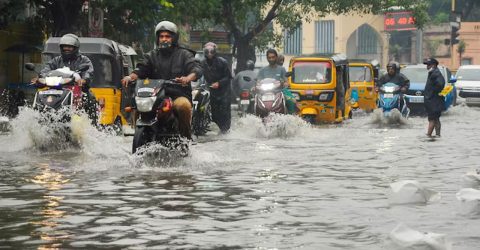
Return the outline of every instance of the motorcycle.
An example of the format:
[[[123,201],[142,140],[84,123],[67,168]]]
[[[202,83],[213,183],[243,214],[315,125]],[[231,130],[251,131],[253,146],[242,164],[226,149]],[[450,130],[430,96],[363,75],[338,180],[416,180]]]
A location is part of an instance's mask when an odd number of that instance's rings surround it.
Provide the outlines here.
[[[389,116],[394,109],[398,110],[403,117],[408,118],[410,110],[406,104],[404,96],[400,94],[400,86],[394,83],[389,82],[385,84],[379,88],[379,92],[378,107],[382,109],[384,116]],[[400,104],[403,102],[403,105]]]
[[[188,154],[188,141],[182,141],[179,132],[179,121],[173,110],[173,100],[167,93],[170,88],[174,88],[177,83],[172,80],[154,79],[140,79],[136,81],[135,94],[135,102],[138,118],[135,125],[135,131],[132,146],[132,153],[136,153],[140,148],[151,143],[157,143],[170,149],[178,148],[183,157]]]
[[[254,114],[259,117],[263,118],[267,117],[270,113],[274,113],[287,114],[286,104],[285,101],[285,97],[282,91],[282,84],[277,80],[270,78],[265,78],[257,83],[255,90],[255,95]]]
[[[82,87],[75,84],[75,78],[78,78],[80,73],[88,70],[88,65],[83,65],[78,70],[74,71],[67,67],[65,67],[50,71],[45,77],[38,78],[36,83],[32,84],[38,88],[33,101],[33,108],[39,111],[43,114],[48,114],[45,118],[46,122],[54,122],[69,123],[73,117],[77,116],[78,112],[86,108],[88,116],[92,120],[92,124],[96,124],[97,118],[97,111],[94,103],[89,102],[86,95],[82,91]],[[31,63],[26,63],[25,68],[31,71],[35,71],[34,65]],[[52,111],[56,113],[62,112],[62,116],[54,115]]]
[[[247,114],[253,114],[254,104],[255,100],[254,99],[254,94],[252,90],[255,86],[256,79],[251,75],[243,75],[238,77],[238,83],[237,90],[235,90],[236,99],[237,105],[237,109],[239,117],[243,117]]]
[[[209,130],[209,125],[212,120],[211,117],[211,111],[210,100],[211,94],[204,82],[202,83],[192,91],[192,105],[193,103],[192,112],[192,126],[193,134],[197,136],[205,135]]]
[[[248,114],[252,114],[253,112],[253,107],[255,102],[254,95],[251,91],[250,89],[242,89],[238,98],[237,97],[238,113],[239,117],[245,117],[247,113]]]

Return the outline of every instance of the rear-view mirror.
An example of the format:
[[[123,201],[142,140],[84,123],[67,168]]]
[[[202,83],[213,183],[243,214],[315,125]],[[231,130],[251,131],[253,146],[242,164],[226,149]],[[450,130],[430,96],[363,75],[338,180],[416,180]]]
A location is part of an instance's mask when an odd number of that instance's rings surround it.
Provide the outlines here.
[[[449,78],[449,83],[456,83],[457,82],[457,78],[455,76],[451,76],[450,80]]]
[[[35,71],[35,65],[32,63],[26,63],[25,66],[26,69],[30,71]]]
[[[293,71],[288,71],[290,72],[286,72],[285,76],[287,77],[291,77],[293,73],[291,72]]]

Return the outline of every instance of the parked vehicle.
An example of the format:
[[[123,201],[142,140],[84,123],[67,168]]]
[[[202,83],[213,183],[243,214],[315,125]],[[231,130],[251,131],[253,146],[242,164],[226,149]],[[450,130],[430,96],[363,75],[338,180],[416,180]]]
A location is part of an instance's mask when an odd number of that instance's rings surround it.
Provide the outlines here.
[[[209,125],[212,121],[211,117],[210,92],[204,81],[200,80],[198,85],[193,88],[192,95],[192,130],[194,135],[198,136],[205,135],[209,130]]]
[[[390,116],[395,109],[399,111],[403,117],[408,118],[410,111],[405,101],[405,97],[400,94],[400,86],[394,83],[388,82],[379,88],[379,92],[378,107],[382,109],[383,113],[386,117]],[[404,104],[403,106],[401,105],[402,101]]]
[[[358,108],[370,112],[377,108],[377,101],[378,95],[375,89],[375,81],[378,80],[378,64],[374,65],[371,63],[364,60],[349,60],[349,75],[350,85],[352,89],[352,99],[355,99],[356,103],[358,103]]]
[[[473,106],[480,106],[480,65],[465,65],[459,67],[457,71],[456,76],[457,82],[456,82],[459,99],[460,102],[464,102],[466,105]]]
[[[401,68],[400,72],[406,76],[410,81],[410,87],[405,96],[408,105],[412,113],[417,114],[425,114],[424,99],[423,93],[428,76],[426,65],[422,64],[416,65],[407,65]],[[457,95],[455,83],[455,79],[452,75],[450,70],[446,66],[439,65],[438,67],[440,71],[444,77],[446,81],[445,87],[441,94],[441,95],[445,96],[445,110],[456,104],[457,99]]]
[[[347,58],[343,55],[320,55],[301,56],[292,58],[289,65],[289,87],[296,99],[300,110],[299,115],[307,121],[312,123],[333,122],[339,122],[352,117],[351,92],[349,78],[349,67]]]
[[[105,126],[112,126],[120,131],[120,130],[129,128],[129,124],[131,124],[134,117],[130,117],[130,114],[124,111],[125,107],[132,106],[133,93],[129,93],[128,89],[122,89],[121,80],[124,76],[129,74],[133,70],[136,53],[130,46],[123,45],[111,40],[103,38],[98,38],[80,37],[81,50],[82,54],[89,57],[92,62],[94,69],[94,73],[93,78],[90,84],[90,89],[100,105],[100,109],[99,124]],[[59,45],[60,37],[51,37],[46,41],[43,56],[43,62],[47,62],[52,58],[60,54]]]
[[[169,80],[157,79],[140,79],[136,81],[135,96],[136,109],[139,117],[136,123],[135,132],[132,145],[132,153],[136,153],[143,146],[153,143],[157,143],[170,149],[180,149],[180,153],[183,155],[188,155],[188,142],[182,140],[179,133],[178,122],[178,118],[173,109],[173,103],[172,98],[166,95],[166,89],[178,83]]]
[[[285,101],[285,97],[282,91],[283,86],[278,80],[270,78],[265,78],[258,82],[255,89],[255,97],[254,114],[262,118],[266,117],[271,113],[275,113],[286,114],[287,112]]]

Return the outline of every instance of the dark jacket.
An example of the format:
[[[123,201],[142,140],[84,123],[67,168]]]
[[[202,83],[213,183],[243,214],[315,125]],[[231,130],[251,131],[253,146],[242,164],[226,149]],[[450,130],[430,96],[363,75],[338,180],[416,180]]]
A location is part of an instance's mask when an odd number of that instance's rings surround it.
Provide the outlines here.
[[[219,89],[210,89],[212,96],[216,98],[221,98],[228,97],[231,91],[231,83],[232,75],[228,63],[224,58],[215,56],[212,60],[205,58],[201,63],[202,68],[204,73],[204,77],[208,86],[211,86],[214,82],[219,82]]]
[[[78,55],[75,59],[69,60],[64,60],[61,56],[57,56],[50,60],[40,72],[40,77],[45,77],[47,73],[53,70],[64,67],[69,67],[73,71],[78,70],[81,66],[85,65],[89,66],[88,70],[80,73],[82,79],[86,80],[88,85],[91,81],[93,76],[94,70],[91,60],[86,56],[82,55]]]
[[[439,69],[435,67],[435,69],[429,72],[427,80],[424,91],[424,102],[427,113],[432,114],[430,113],[440,112],[445,109],[445,97],[438,95],[444,88],[445,84],[445,80]]]
[[[138,63],[133,73],[137,74],[142,79],[148,78],[153,79],[163,79],[167,80],[189,75],[194,72],[199,79],[202,75],[202,70],[199,64],[194,57],[194,52],[181,47],[174,47],[172,51],[163,52],[158,49],[155,49],[145,54],[142,62]],[[180,84],[173,89],[166,92],[173,98],[184,96],[191,100],[192,96],[192,89],[190,84],[183,88]]]
[[[390,82],[398,85],[402,88],[403,87],[407,90],[408,90],[410,85],[410,81],[406,76],[401,73],[397,72],[395,75],[391,76],[388,73],[384,75],[380,78],[378,82],[377,87],[380,87],[384,85],[385,84]]]

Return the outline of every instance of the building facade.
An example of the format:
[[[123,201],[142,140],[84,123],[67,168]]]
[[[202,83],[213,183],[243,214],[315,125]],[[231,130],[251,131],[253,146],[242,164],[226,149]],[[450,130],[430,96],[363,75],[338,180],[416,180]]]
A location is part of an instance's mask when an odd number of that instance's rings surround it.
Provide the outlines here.
[[[283,33],[284,37],[283,48],[279,51],[283,51],[287,60],[294,56],[305,54],[323,53],[327,54],[340,53],[345,54],[349,58],[372,60],[377,60],[382,65],[386,65],[389,59],[388,52],[388,33],[384,32],[384,19],[383,15],[362,15],[364,16],[349,14],[351,15],[329,15],[310,22],[303,21],[296,29],[288,31],[286,30],[278,30]]]

